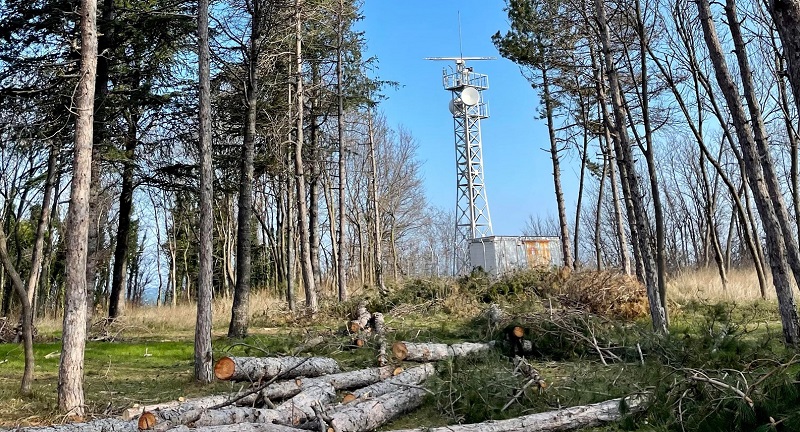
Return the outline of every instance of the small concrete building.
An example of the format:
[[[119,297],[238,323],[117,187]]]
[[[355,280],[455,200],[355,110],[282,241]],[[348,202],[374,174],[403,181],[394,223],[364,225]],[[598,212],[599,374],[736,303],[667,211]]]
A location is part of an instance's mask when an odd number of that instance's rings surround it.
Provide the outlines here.
[[[469,251],[471,268],[481,267],[491,275],[498,276],[514,270],[518,270],[536,267],[558,267],[563,265],[560,239],[556,237],[532,236],[489,236],[470,240]]]

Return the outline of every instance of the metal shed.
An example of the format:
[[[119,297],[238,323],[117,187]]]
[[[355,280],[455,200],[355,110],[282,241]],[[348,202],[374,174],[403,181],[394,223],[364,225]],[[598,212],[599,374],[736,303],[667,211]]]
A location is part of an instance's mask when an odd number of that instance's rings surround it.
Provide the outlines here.
[[[563,266],[560,238],[556,237],[532,236],[489,236],[470,240],[469,251],[471,268],[480,267],[492,275],[498,276],[510,271],[536,267]]]

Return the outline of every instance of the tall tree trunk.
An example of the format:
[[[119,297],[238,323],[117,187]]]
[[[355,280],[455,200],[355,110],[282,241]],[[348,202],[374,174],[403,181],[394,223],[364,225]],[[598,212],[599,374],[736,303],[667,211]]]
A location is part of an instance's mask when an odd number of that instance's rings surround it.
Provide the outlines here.
[[[347,297],[347,282],[345,244],[346,220],[346,197],[347,175],[345,154],[346,150],[344,127],[344,106],[343,83],[343,22],[344,2],[340,0],[339,5],[338,27],[337,57],[336,71],[337,77],[337,127],[339,147],[338,152],[338,176],[339,180],[338,199],[338,234],[337,238],[338,248],[337,276],[339,301],[345,301]]]
[[[719,86],[725,98],[743,155],[745,173],[754,195],[755,202],[759,212],[767,239],[767,249],[779,306],[785,342],[789,344],[797,344],[800,340],[800,325],[793,296],[788,265],[786,261],[786,246],[781,230],[781,226],[771,200],[764,176],[763,165],[759,161],[759,156],[754,136],[743,107],[734,81],[729,71],[714,25],[708,0],[697,0],[697,5],[704,37]]]
[[[43,198],[39,220],[37,226],[34,244],[31,257],[31,272],[28,279],[27,290],[28,302],[34,315],[36,311],[37,294],[36,294],[43,268],[43,263],[45,255],[44,246],[46,234],[50,226],[53,202],[55,202],[54,196],[56,192],[56,184],[59,176],[58,169],[59,165],[60,145],[55,144],[51,144],[48,159],[48,165]]]
[[[86,334],[87,298],[86,270],[89,222],[89,194],[92,165],[94,99],[97,62],[96,0],[82,0],[80,12],[81,22],[81,55],[80,80],[75,93],[75,140],[73,162],[73,173],[65,242],[66,251],[65,264],[65,303],[62,339],[62,353],[60,357],[58,387],[58,405],[63,412],[79,417],[83,416],[85,407],[83,387],[84,353]]]
[[[137,130],[138,116],[131,114],[128,120],[128,132],[125,142],[125,156],[122,177],[122,183],[119,201],[119,218],[117,230],[117,236],[112,274],[112,283],[108,307],[108,317],[111,322],[119,316],[124,307],[124,303],[121,299],[122,288],[126,285],[127,268],[129,252],[131,221],[133,204],[135,155],[138,137]]]
[[[580,267],[579,250],[579,237],[582,208],[582,202],[584,190],[587,164],[588,158],[589,130],[584,127],[582,131],[583,139],[583,144],[580,152],[581,160],[581,164],[579,180],[578,195],[575,210],[575,227],[573,235],[574,267]],[[580,98],[581,120],[584,124],[588,124],[589,119],[588,112],[589,108],[587,102],[584,98],[583,93],[578,97]],[[602,185],[601,190],[602,193]]]
[[[296,308],[296,245],[295,236],[296,219],[294,211],[294,169],[290,163],[289,173],[286,180],[286,219],[285,223],[286,227],[286,281],[287,287],[286,296],[289,309],[293,312]]]
[[[228,338],[243,338],[247,336],[249,320],[249,298],[251,279],[251,221],[253,217],[253,209],[254,153],[255,144],[258,91],[258,70],[259,50],[261,35],[261,0],[252,1],[251,31],[248,49],[248,75],[245,87],[245,118],[238,202],[238,213],[236,251],[236,280],[233,299],[231,317],[228,333]]]
[[[304,283],[306,299],[306,305],[312,315],[318,311],[317,292],[311,263],[307,200],[305,170],[303,158],[304,133],[304,101],[302,39],[302,16],[303,0],[295,0],[296,13],[295,33],[296,39],[295,53],[296,59],[296,122],[294,158],[296,187],[297,195],[296,200],[298,208],[298,220],[300,239],[301,265],[302,278]]]
[[[321,182],[321,161],[320,126],[318,122],[319,110],[318,90],[321,85],[319,76],[318,65],[314,65],[312,72],[312,82],[315,89],[314,96],[310,98],[310,131],[311,161],[309,187],[309,232],[311,261],[316,287],[322,287],[322,272],[320,264],[320,249],[321,245],[320,234],[321,228],[319,210]]]
[[[213,360],[211,334],[212,320],[213,244],[213,183],[210,103],[210,55],[208,34],[209,20],[209,0],[198,0],[198,56],[199,78],[199,141],[200,159],[199,163],[200,179],[200,210],[197,304],[197,311],[194,346],[194,378],[201,383],[210,383],[213,379]]]
[[[590,52],[597,95],[597,101],[603,123],[603,132],[606,146],[602,151],[608,156],[609,180],[611,186],[615,225],[623,272],[628,275],[634,274],[631,266],[628,241],[623,218],[617,182],[616,161],[615,152],[619,148],[617,135],[611,137],[611,121],[607,105],[607,98],[605,92],[605,84],[602,78],[601,67],[597,54],[590,43]],[[635,226],[631,222],[631,236],[633,241],[634,261],[636,268],[636,274],[641,278],[642,273],[638,251]],[[624,174],[620,173],[620,182],[625,190],[627,184]],[[629,202],[625,199],[626,210],[631,218],[631,209]]]
[[[377,165],[376,160],[372,109],[368,108],[367,118],[368,122],[368,140],[370,164],[371,171],[369,181],[371,207],[373,220],[374,262],[374,268],[377,286],[380,294],[384,296],[388,294],[384,281],[383,268],[381,229],[379,203],[377,184]]]
[[[645,207],[639,194],[640,188],[632,156],[631,144],[628,136],[626,119],[617,74],[612,56],[610,37],[606,18],[604,1],[600,0],[595,0],[595,6],[607,76],[610,91],[614,117],[614,130],[620,149],[617,161],[622,171],[623,167],[630,187],[626,198],[631,204],[635,219],[629,221],[632,230],[636,227],[639,247],[643,264],[644,278],[654,330],[660,333],[667,333],[667,327],[666,314],[661,301],[657,274],[650,249],[650,244]]]
[[[553,174],[554,186],[558,210],[563,263],[566,268],[572,269],[574,265],[570,247],[570,239],[566,211],[561,183],[559,152],[553,117],[553,101],[550,93],[548,72],[547,68],[542,68],[542,86],[550,145],[550,152],[553,168]]]
[[[648,39],[645,28],[640,1],[636,0],[635,7],[640,56],[641,92],[642,118],[647,146],[644,153],[650,181],[650,187],[656,234],[655,245],[656,249],[655,254],[657,287],[666,325],[669,326],[669,316],[666,295],[666,267],[664,218],[655,159],[652,128],[650,120],[649,104],[650,94],[648,87],[649,79],[647,59]]]

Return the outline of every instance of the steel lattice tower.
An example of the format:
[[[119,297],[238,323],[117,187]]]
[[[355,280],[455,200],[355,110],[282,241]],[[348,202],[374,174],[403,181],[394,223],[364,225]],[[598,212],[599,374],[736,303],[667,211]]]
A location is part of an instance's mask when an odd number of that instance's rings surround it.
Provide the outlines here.
[[[494,58],[486,57],[459,57],[455,58],[430,58],[430,60],[453,60],[456,64],[456,70],[443,69],[443,88],[451,92],[450,110],[453,115],[455,140],[457,181],[456,213],[454,247],[454,274],[465,274],[471,270],[469,255],[469,240],[476,238],[489,236],[493,234],[488,202],[485,187],[482,149],[481,120],[488,117],[488,107],[483,98],[482,92],[488,88],[488,75],[475,73],[472,68],[466,66],[465,60],[489,60]]]

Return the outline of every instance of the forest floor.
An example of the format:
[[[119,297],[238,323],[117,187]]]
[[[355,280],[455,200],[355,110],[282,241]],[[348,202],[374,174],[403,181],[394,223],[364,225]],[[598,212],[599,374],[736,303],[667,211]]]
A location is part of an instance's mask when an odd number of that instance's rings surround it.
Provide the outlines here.
[[[215,358],[227,355],[284,355],[313,336],[324,335],[326,341],[309,352],[335,358],[345,371],[376,365],[374,341],[354,350],[345,326],[359,299],[368,299],[370,311],[385,312],[389,339],[424,342],[503,341],[503,330],[485,320],[489,303],[499,304],[506,316],[503,323],[523,326],[534,347],[528,358],[546,383],[542,388],[529,387],[510,407],[503,409],[527,380],[515,374],[505,348],[474,356],[439,362],[436,376],[425,384],[432,392],[423,407],[385,426],[383,430],[464,423],[508,418],[570,406],[589,404],[641,392],[653,395],[649,410],[595,430],[767,430],[800,430],[800,365],[797,351],[783,346],[776,302],[771,300],[686,298],[671,302],[670,336],[654,336],[642,308],[641,292],[631,294],[628,281],[605,275],[566,276],[555,273],[532,272],[494,281],[480,275],[458,280],[414,280],[395,287],[388,299],[377,299],[372,291],[357,292],[344,305],[327,298],[320,314],[312,320],[286,310],[279,299],[264,292],[252,299],[250,337],[236,342],[225,338],[230,301],[221,298],[215,305],[214,336]],[[85,387],[88,410],[95,417],[118,415],[130,406],[240,390],[239,384],[218,382],[206,387],[193,382],[193,306],[131,309],[103,335],[114,340],[86,343]],[[56,396],[60,322],[55,318],[39,322],[39,341],[35,344],[36,378],[33,397],[19,397],[18,388],[24,359],[20,345],[0,344],[0,426],[9,427],[63,422],[56,409]],[[597,284],[618,287],[601,298],[580,293],[603,291]]]

